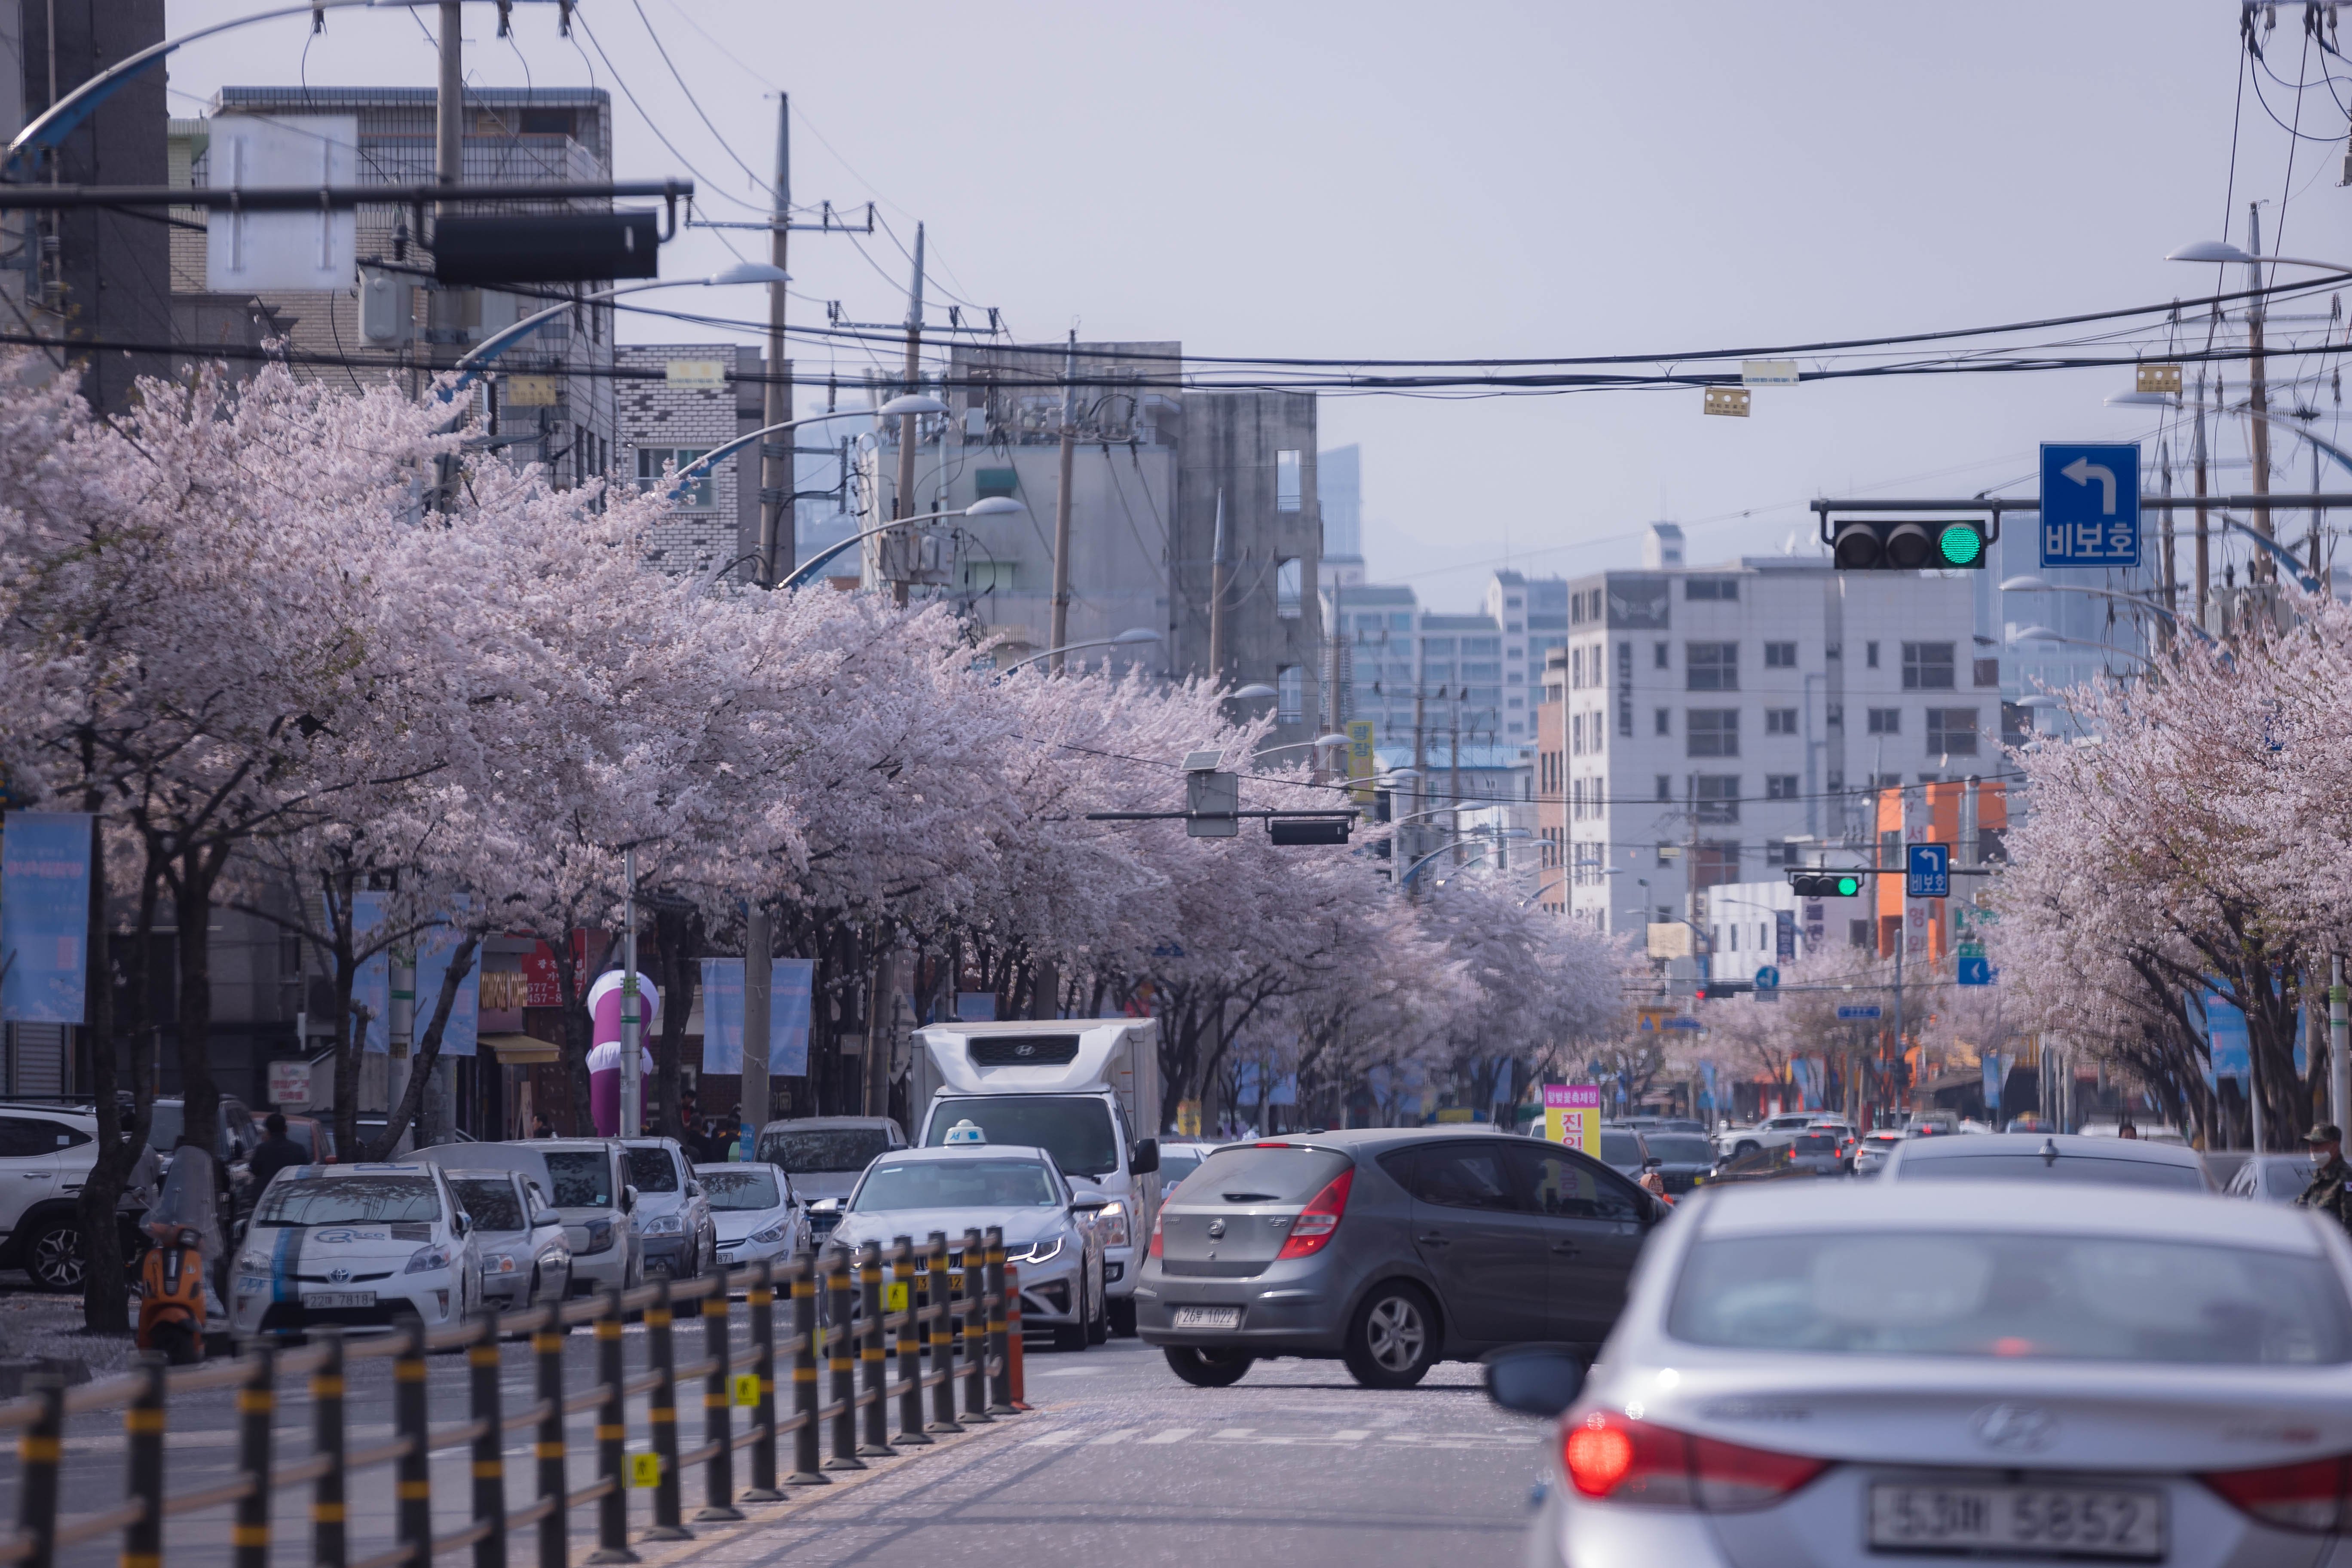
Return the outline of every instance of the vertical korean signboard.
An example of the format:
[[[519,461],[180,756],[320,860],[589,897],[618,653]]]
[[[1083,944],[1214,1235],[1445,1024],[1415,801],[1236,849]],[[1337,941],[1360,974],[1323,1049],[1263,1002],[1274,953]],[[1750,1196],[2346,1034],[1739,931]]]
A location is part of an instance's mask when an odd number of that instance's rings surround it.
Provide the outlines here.
[[[1545,1085],[1544,1089],[1545,1134],[1548,1140],[1578,1149],[1597,1158],[1600,1151],[1600,1122],[1601,1119],[1601,1091],[1598,1087],[1586,1085]]]
[[[87,814],[9,812],[0,839],[0,1021],[79,1025],[84,1022],[86,956],[90,868],[90,818]]]

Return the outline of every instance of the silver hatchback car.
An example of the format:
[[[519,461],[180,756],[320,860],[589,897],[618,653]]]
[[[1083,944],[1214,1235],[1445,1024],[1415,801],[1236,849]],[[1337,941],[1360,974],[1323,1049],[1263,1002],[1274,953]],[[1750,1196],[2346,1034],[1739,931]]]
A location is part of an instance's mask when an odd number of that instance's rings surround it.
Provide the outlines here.
[[[1539,1342],[1596,1346],[1610,1333],[1643,1243],[1671,1211],[1603,1163],[1543,1140],[1496,1133],[1412,1129],[1308,1133],[1219,1148],[1163,1202],[1137,1291],[1139,1336],[1162,1349],[1174,1373],[1197,1386],[1224,1386],[1241,1378],[1256,1358],[1278,1354],[1341,1359],[1360,1384],[1390,1389],[1413,1385],[1441,1359],[1474,1359],[1496,1348]]]

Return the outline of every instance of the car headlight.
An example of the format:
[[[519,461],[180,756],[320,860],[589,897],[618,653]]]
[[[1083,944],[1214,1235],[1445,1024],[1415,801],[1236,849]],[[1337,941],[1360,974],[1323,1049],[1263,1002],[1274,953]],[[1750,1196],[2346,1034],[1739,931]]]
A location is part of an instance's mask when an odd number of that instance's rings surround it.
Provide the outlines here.
[[[677,1214],[670,1213],[653,1216],[646,1220],[640,1229],[640,1234],[646,1236],[670,1236],[682,1235],[684,1231],[683,1217]]]
[[[1024,1250],[1007,1253],[1007,1262],[1019,1264],[1041,1264],[1050,1261],[1060,1255],[1065,1247],[1065,1237],[1057,1237],[1036,1241]]]
[[[786,1218],[753,1234],[750,1238],[752,1242],[762,1244],[775,1244],[787,1239],[792,1233],[793,1226],[791,1219]]]
[[[517,1259],[510,1254],[498,1253],[487,1258],[482,1268],[485,1274],[509,1274],[518,1270]]]
[[[593,1255],[611,1249],[614,1244],[615,1231],[613,1222],[608,1217],[587,1221],[585,1244],[581,1250],[581,1256]]]
[[[1097,1215],[1096,1226],[1106,1246],[1123,1247],[1130,1244],[1130,1233],[1128,1214],[1122,1202],[1115,1200],[1108,1204]]]
[[[271,1260],[266,1255],[256,1252],[246,1252],[236,1259],[236,1268],[249,1272],[265,1274],[271,1269]]]
[[[446,1269],[451,1266],[452,1250],[445,1244],[433,1244],[417,1249],[407,1263],[404,1273],[428,1272]]]

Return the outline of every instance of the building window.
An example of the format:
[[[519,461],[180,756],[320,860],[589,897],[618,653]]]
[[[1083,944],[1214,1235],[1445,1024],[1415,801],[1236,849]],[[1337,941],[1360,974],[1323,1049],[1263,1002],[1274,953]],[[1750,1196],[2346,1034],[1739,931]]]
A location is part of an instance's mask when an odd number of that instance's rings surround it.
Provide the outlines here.
[[[1766,841],[1764,847],[1765,862],[1768,867],[1801,867],[1801,842],[1793,840]]]
[[[1670,736],[1672,731],[1671,723],[1671,710],[1661,708],[1654,710],[1654,734],[1661,737]]]
[[[981,595],[998,591],[1011,593],[1015,587],[1015,563],[1012,562],[967,561],[964,570],[964,584],[967,594]]]
[[[1580,713],[1570,715],[1570,755],[1583,755],[1585,751],[1584,728],[1584,716]]]
[[[1685,644],[1686,689],[1696,691],[1734,691],[1738,689],[1738,644],[1734,642],[1693,642]]]
[[[1654,645],[1654,667],[1661,670],[1670,668],[1669,646],[1662,641]]]
[[[1978,688],[1996,688],[2000,684],[1999,658],[1978,658],[1973,660],[1973,684]]]
[[[1392,612],[1389,617],[1389,630],[1399,633],[1410,633],[1413,628],[1413,617],[1412,612]]]
[[[1766,776],[1766,795],[1769,800],[1796,800],[1799,796],[1799,775],[1771,774]]]
[[[1738,710],[1692,709],[1686,712],[1686,755],[1693,757],[1735,757],[1738,755]]]
[[[1700,889],[1738,882],[1740,879],[1741,846],[1736,841],[1704,841],[1698,846],[1692,868],[1692,885]]]
[[[1866,949],[1874,946],[1870,919],[1852,919],[1848,921],[1850,947]]]
[[[1283,450],[1276,453],[1276,510],[1281,512],[1298,512],[1303,508],[1303,480],[1302,452],[1298,450]]]
[[[1798,710],[1791,708],[1778,708],[1765,710],[1765,734],[1792,736],[1798,733]]]
[[[1740,781],[1738,775],[1714,775],[1699,774],[1696,780],[1696,819],[1702,824],[1736,824],[1739,819]]]
[[[698,447],[679,448],[639,447],[636,453],[638,488],[649,491],[662,488],[665,468],[673,463],[681,470],[704,456],[710,449]],[[715,475],[710,468],[703,468],[687,480],[671,504],[681,511],[708,511],[717,508]],[[588,469],[584,459],[581,468]]]
[[[1455,639],[1449,637],[1424,637],[1422,640],[1422,649],[1424,658],[1433,655],[1450,658],[1455,653]]]
[[[1955,645],[1948,643],[1906,643],[1902,644],[1904,689],[1955,689]]]
[[[1464,656],[1471,657],[1499,658],[1501,651],[1501,639],[1497,637],[1465,637],[1461,640],[1461,651]]]
[[[1304,719],[1304,668],[1296,664],[1279,667],[1276,683],[1276,722],[1281,723],[1299,723]]]
[[[1900,710],[1893,708],[1872,708],[1867,710],[1867,733],[1874,735],[1895,735],[1900,733]]]
[[[1879,668],[1879,644],[1875,641],[1867,641],[1865,645],[1865,663],[1867,668]]]
[[[1660,774],[1655,776],[1655,799],[1663,803],[1673,801],[1672,779],[1670,775]]]
[[[1842,729],[1843,725],[1843,703],[1825,704],[1825,722],[1828,727]]]
[[[1303,578],[1303,563],[1298,557],[1279,559],[1276,567],[1276,598],[1277,616],[1295,620],[1302,615]]]
[[[1738,580],[1733,578],[1694,577],[1685,579],[1685,601],[1738,601]]]
[[[1764,646],[1764,662],[1767,668],[1795,668],[1797,662],[1797,644],[1790,641],[1768,641]]]
[[[1927,751],[1929,755],[1974,756],[1978,752],[1978,709],[1930,709],[1927,710]]]

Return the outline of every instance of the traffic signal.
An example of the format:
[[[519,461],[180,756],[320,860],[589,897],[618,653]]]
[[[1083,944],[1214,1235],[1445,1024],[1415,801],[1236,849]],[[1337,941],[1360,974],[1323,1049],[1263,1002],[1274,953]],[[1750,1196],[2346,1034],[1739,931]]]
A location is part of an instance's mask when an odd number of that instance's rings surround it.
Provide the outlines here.
[[[1953,569],[1983,570],[1987,545],[1983,522],[1968,520],[1856,520],[1837,524],[1832,552],[1836,568],[1846,571]]]
[[[1855,897],[1862,891],[1864,879],[1854,872],[1809,872],[1790,871],[1788,878],[1793,893],[1798,897],[1817,899]]]
[[[1697,992],[1700,1000],[1721,1000],[1755,992],[1756,986],[1752,981],[1710,980],[1700,983]]]

